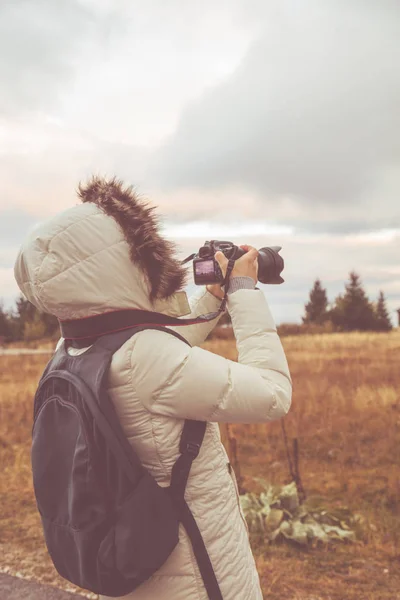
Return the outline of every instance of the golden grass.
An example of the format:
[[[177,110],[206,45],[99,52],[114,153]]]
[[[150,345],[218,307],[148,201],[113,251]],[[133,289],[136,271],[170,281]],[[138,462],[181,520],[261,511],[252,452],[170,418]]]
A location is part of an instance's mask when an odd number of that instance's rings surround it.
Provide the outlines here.
[[[301,477],[307,494],[324,496],[327,506],[345,505],[364,516],[367,524],[359,544],[302,550],[284,545],[253,544],[265,598],[274,600],[363,599],[400,599],[400,330],[386,334],[357,333],[284,337],[282,341],[288,357],[294,388],[292,408],[284,422],[290,439],[299,439]],[[0,547],[6,566],[55,585],[65,586],[65,582],[57,576],[46,554],[32,490],[30,467],[30,440],[32,421],[32,398],[47,357],[39,356],[0,356],[0,462],[2,469],[0,480],[1,507],[0,524]],[[261,477],[274,483],[286,483],[290,481],[280,422],[257,425],[230,425],[230,431],[237,439],[237,451],[245,486],[252,491],[258,489],[252,477]],[[232,359],[238,357],[233,340],[210,340],[203,347]],[[222,425],[223,439],[227,433]]]

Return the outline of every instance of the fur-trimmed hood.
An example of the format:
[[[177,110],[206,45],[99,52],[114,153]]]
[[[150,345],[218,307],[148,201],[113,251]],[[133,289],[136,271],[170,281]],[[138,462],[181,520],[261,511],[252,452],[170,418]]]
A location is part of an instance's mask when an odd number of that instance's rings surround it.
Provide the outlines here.
[[[188,314],[190,309],[185,292],[180,291],[185,284],[186,270],[176,257],[174,244],[160,236],[157,218],[152,207],[138,197],[131,188],[127,188],[119,181],[112,179],[93,178],[88,185],[79,187],[79,195],[82,203],[58,214],[36,227],[27,237],[18,255],[14,269],[16,281],[24,295],[40,310],[50,313],[61,319],[75,319],[123,308],[138,308],[179,316]]]

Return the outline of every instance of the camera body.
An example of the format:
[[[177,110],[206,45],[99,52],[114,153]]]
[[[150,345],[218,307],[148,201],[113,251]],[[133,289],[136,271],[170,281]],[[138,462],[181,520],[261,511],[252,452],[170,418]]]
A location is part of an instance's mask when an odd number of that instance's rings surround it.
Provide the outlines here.
[[[212,240],[206,242],[193,257],[193,270],[195,285],[223,284],[224,277],[218,263],[214,257],[216,252],[220,251],[229,259],[237,260],[246,253],[243,249],[239,248],[231,242],[227,241]],[[281,247],[264,247],[259,250],[258,263],[259,263],[258,278],[261,283],[275,284],[279,284],[284,282],[280,274],[284,267],[284,262],[282,258],[279,254]]]
[[[219,251],[223,252],[228,259],[231,258],[236,247],[230,242],[212,240],[210,241],[206,241],[204,245],[200,247],[198,252],[193,259],[193,266],[194,280],[196,285],[205,285],[218,283],[220,284],[224,281],[224,277],[218,263],[214,257],[216,252]]]

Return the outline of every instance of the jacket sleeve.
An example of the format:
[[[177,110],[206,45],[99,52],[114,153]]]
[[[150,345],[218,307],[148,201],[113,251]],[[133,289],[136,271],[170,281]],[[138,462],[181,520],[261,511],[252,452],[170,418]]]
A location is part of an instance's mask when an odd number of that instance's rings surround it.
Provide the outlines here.
[[[190,315],[183,316],[182,319],[194,318],[201,315],[218,311],[222,301],[218,299],[208,292],[205,286],[200,288],[188,299],[191,310]],[[191,346],[197,346],[203,343],[209,334],[219,321],[220,317],[208,322],[187,326],[168,326],[168,328],[177,332],[185,338],[189,342]]]
[[[291,381],[287,361],[264,294],[259,290],[239,290],[230,296],[228,302],[239,353],[239,363],[232,361],[198,347],[191,348],[178,339],[161,331],[143,331],[133,338],[130,357],[130,370],[133,386],[139,399],[151,413],[177,418],[219,422],[258,423],[280,418],[288,412],[291,401]]]

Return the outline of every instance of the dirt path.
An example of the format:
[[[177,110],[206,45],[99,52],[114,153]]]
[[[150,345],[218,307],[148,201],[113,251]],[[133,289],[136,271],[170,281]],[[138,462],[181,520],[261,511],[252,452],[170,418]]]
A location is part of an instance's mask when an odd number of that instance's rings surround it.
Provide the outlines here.
[[[31,355],[50,355],[55,351],[52,349],[40,349],[18,348],[0,348],[0,356],[8,356]]]
[[[72,600],[80,598],[82,599],[82,596],[64,591],[54,587],[37,583],[32,581],[12,576],[4,573],[0,573],[0,600]]]

